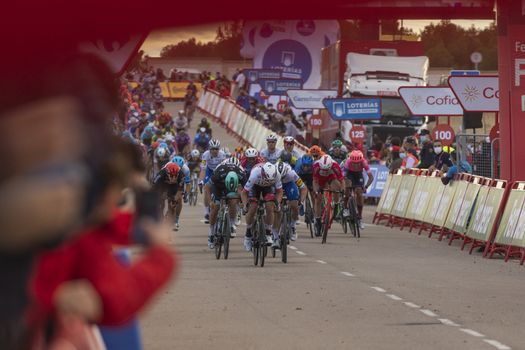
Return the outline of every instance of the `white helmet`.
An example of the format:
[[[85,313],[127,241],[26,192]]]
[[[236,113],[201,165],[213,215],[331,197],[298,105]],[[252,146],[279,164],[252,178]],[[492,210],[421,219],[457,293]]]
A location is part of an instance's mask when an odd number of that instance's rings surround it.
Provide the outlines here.
[[[266,137],[266,138],[267,143],[269,141],[275,141],[275,142],[277,141],[277,137],[276,135],[272,133],[273,134],[271,134]]]
[[[224,153],[226,157],[230,157],[232,155],[229,149],[230,148],[224,147],[223,146],[222,150]]]
[[[286,136],[285,138],[284,136],[284,142],[289,143],[294,143],[294,139],[295,141],[294,137],[290,136]]]
[[[158,149],[157,147],[156,153],[157,157],[163,159],[161,158],[165,158],[169,155],[166,153],[168,153],[167,149],[163,147],[159,147]]]
[[[287,175],[290,168],[290,166],[286,163],[282,162],[278,162],[277,165],[277,171],[280,177],[282,178],[286,176]]]
[[[269,180],[273,180],[275,179],[277,174],[277,170],[275,165],[269,162],[266,162],[262,167],[262,175],[264,179]]]
[[[332,158],[328,155],[324,155],[318,160],[320,169],[325,170],[329,170],[332,166],[333,162]]]
[[[225,164],[231,164],[236,166],[240,166],[240,162],[238,158],[234,157],[229,157],[228,159],[227,157]]]
[[[193,149],[191,152],[191,157],[196,158],[200,157],[200,151],[196,149]]]
[[[205,133],[206,131],[207,130],[203,127],[202,127],[198,130],[202,133]]]
[[[209,146],[210,148],[214,148],[218,149],[220,146],[220,141],[216,139],[213,139],[209,141]]]
[[[245,156],[248,158],[254,158],[258,156],[259,152],[254,148],[248,148],[245,152]]]
[[[184,110],[179,110],[178,113],[180,116],[184,116],[185,113]]]

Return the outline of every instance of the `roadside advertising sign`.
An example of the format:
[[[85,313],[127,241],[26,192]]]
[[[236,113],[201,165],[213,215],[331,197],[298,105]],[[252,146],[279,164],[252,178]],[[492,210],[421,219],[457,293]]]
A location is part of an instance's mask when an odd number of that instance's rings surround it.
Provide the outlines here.
[[[455,139],[455,135],[454,131],[452,127],[446,124],[437,124],[432,130],[431,136],[433,140],[439,140],[441,141],[443,145],[449,146],[453,143]]]
[[[400,87],[398,91],[402,99],[412,114],[418,116],[463,116],[463,109],[459,103],[459,102],[449,87]]]
[[[367,190],[365,197],[373,197],[377,198],[382,196],[383,190],[385,189],[387,180],[388,179],[389,171],[388,167],[381,165],[370,165],[370,170],[374,178],[373,182]],[[368,179],[366,173],[365,174],[365,183]]]
[[[518,222],[522,221],[521,228],[525,228],[525,218],[520,217],[525,215],[522,212],[523,205],[525,201],[525,190],[517,188],[518,189],[512,189],[508,198],[496,235],[495,243],[510,245],[517,245],[516,242],[521,241],[525,233],[522,229],[520,233],[517,228]]]
[[[418,176],[411,174],[405,174],[402,178],[397,197],[392,210],[392,215],[399,217],[405,217],[406,211],[410,201],[416,180]]]
[[[259,79],[259,83],[261,87],[265,94],[270,95],[286,95],[286,91],[289,89],[302,89],[303,84],[301,80],[295,79]]]
[[[276,80],[282,78],[282,70],[278,69],[244,69],[243,72],[247,79],[248,84],[249,83],[256,83],[261,79],[272,79]]]
[[[295,108],[300,109],[324,109],[323,99],[328,98],[334,98],[338,95],[336,90],[310,90],[306,89],[300,90],[294,90],[290,89],[286,91],[291,103]]]
[[[363,143],[366,139],[366,128],[361,125],[356,125],[354,124],[350,130],[349,133],[350,138],[352,142],[357,143]]]
[[[415,185],[413,195],[408,208],[406,218],[412,220],[422,220],[423,215],[429,200],[430,187],[428,185],[427,180],[430,178],[422,175],[417,177]]]
[[[372,119],[381,119],[381,103],[379,98],[341,98],[339,99],[324,99],[323,103],[333,120],[349,120]]]
[[[429,177],[427,183],[430,189],[430,199],[426,210],[424,216],[423,221],[427,223],[432,224],[437,211],[438,211],[445,188],[442,183],[439,177]]]
[[[499,112],[499,76],[450,76],[448,79],[449,86],[460,103],[464,110],[475,112]]]

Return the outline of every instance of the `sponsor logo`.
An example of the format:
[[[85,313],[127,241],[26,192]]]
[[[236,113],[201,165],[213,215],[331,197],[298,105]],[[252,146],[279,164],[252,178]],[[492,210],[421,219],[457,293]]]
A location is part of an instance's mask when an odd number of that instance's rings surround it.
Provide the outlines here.
[[[410,98],[410,102],[414,108],[416,108],[420,106],[423,102],[423,98],[419,95],[414,95]]]
[[[476,86],[469,86],[467,85],[462,93],[461,93],[465,100],[469,102],[472,102],[478,99],[480,95],[480,93]]]

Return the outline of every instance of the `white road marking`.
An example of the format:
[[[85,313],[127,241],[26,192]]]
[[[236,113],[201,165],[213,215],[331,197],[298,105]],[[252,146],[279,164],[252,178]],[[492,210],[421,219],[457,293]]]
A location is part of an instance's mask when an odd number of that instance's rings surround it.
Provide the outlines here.
[[[465,333],[466,333],[475,337],[484,337],[484,335],[478,332],[471,329],[469,329],[461,328],[460,330]]]
[[[351,273],[342,271],[343,272],[339,272],[342,274],[348,277],[352,277],[356,276]]]
[[[322,260],[317,260],[315,261],[321,264],[326,264],[328,263]]]
[[[304,255],[303,256],[307,254],[301,251],[296,250],[295,252],[300,255]]]
[[[432,311],[427,309],[423,309],[419,310],[419,311],[426,315],[430,317],[435,317],[439,316]]]
[[[379,287],[370,287],[373,289],[377,291],[378,292],[384,293],[387,291]]]
[[[439,319],[440,322],[445,325],[450,326],[459,327],[460,325],[448,319]]]
[[[511,350],[511,348],[510,347],[499,342],[495,340],[484,339],[483,341],[495,347],[499,350]]]
[[[393,300],[398,301],[404,300],[402,298],[396,295],[392,294],[386,294],[386,296]]]
[[[420,306],[411,302],[404,302],[405,305],[412,308],[420,308]]]
[[[291,246],[290,244],[289,248],[293,250],[297,250],[298,249],[294,246]]]

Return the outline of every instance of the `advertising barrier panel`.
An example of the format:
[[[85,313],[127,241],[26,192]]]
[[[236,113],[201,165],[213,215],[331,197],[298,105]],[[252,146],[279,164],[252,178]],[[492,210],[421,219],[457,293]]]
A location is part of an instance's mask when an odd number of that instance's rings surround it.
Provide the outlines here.
[[[164,98],[168,99],[171,98],[170,91],[168,84],[169,83],[164,82],[160,82],[159,85],[159,86],[161,90],[161,94]]]
[[[464,196],[462,205],[455,223],[452,230],[463,235],[467,229],[468,220],[472,211],[477,196],[481,187],[482,186],[478,183],[479,179],[475,179],[476,182],[469,183],[467,190]]]
[[[397,194],[398,190],[400,186],[403,175],[399,174],[394,174],[391,179],[390,185],[385,195],[385,198],[380,209],[379,214],[391,214]]]
[[[401,177],[401,182],[395,202],[391,212],[391,214],[398,217],[403,218],[405,217],[406,211],[410,201],[416,180],[418,176],[411,174],[407,174]]]
[[[386,195],[390,186],[393,176],[393,174],[388,174],[387,177],[384,187],[384,188],[381,194],[378,204],[376,208],[376,216],[380,213],[380,209],[381,209],[385,200]]]
[[[456,190],[453,198],[451,202],[450,209],[445,222],[444,227],[450,230],[452,230],[457,220],[461,208],[463,204],[463,200],[469,184],[467,181],[461,180],[456,180],[451,183],[456,184]]]
[[[441,182],[440,177],[430,177],[427,181],[430,189],[430,194],[429,202],[422,221],[429,224],[432,224],[435,216],[440,206],[441,201],[445,187]]]
[[[495,244],[510,245],[514,245],[516,229],[525,200],[525,189],[512,189],[510,192],[497,232],[495,239]],[[519,237],[523,238],[523,232],[517,234],[516,238]],[[521,239],[516,239],[517,241]]]
[[[408,209],[406,214],[406,218],[412,220],[421,220],[424,212],[429,202],[430,197],[429,195],[430,189],[427,184],[428,176],[418,176],[415,183],[412,198],[409,204]]]
[[[448,184],[450,185],[442,186],[445,188],[435,215],[434,219],[432,223],[435,226],[439,227],[443,227],[446,221],[449,212],[452,205],[456,190],[459,185],[457,181],[453,181]]]

